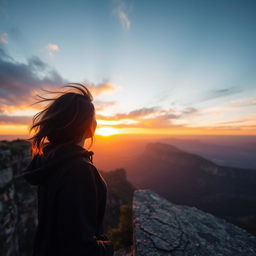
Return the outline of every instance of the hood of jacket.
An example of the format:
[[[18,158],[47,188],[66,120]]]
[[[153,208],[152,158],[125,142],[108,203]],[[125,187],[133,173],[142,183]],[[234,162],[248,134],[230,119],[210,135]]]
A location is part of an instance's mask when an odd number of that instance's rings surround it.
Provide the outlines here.
[[[34,156],[30,162],[27,167],[20,172],[15,178],[23,178],[32,185],[39,185],[44,183],[54,170],[56,168],[66,164],[72,159],[78,157],[85,157],[92,164],[92,156],[94,153],[85,149],[79,145],[71,143],[65,144],[60,147],[55,151],[53,155],[48,155],[53,146],[49,143],[44,146],[43,150],[43,154],[38,154]]]

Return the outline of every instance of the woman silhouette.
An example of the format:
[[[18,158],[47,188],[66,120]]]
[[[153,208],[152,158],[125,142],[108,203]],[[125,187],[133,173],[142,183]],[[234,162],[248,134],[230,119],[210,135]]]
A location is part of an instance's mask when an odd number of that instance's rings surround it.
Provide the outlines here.
[[[22,172],[20,176],[26,179],[31,184],[37,186],[38,206],[38,223],[34,243],[33,256],[47,256],[51,255],[70,256],[112,256],[114,252],[113,244],[104,233],[103,226],[107,195],[107,184],[94,165],[92,158],[93,152],[84,148],[85,140],[91,138],[91,147],[94,134],[97,124],[95,117],[95,109],[92,102],[93,98],[88,88],[81,84],[72,83],[62,86],[71,89],[71,91],[59,92],[51,92],[54,93],[61,93],[55,98],[47,98],[39,96],[41,100],[35,103],[44,102],[50,102],[45,109],[34,116],[32,125],[29,131],[35,131],[34,135],[29,139],[32,143],[32,150],[33,156],[32,160],[26,168]]]

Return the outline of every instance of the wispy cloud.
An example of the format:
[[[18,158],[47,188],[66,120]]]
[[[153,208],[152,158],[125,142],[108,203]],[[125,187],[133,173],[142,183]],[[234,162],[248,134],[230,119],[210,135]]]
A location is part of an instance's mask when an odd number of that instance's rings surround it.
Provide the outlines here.
[[[237,94],[243,91],[244,90],[240,87],[236,86],[231,86],[233,87],[220,88],[222,89],[207,90],[198,92],[196,96],[192,101],[188,102],[189,105],[199,104],[201,103],[210,101],[216,99],[223,98],[230,95]]]
[[[242,91],[242,89],[238,87],[229,87],[227,88],[218,89],[214,90],[211,90],[205,93],[206,94],[202,97],[201,101],[206,101],[223,97],[231,95],[238,93]]]
[[[23,124],[21,125],[27,124],[31,124],[32,122],[32,116],[11,116],[3,114],[0,114],[0,124]]]
[[[216,132],[220,132],[220,134],[224,134],[221,132],[226,131],[228,135],[229,134],[231,133],[229,132],[242,131],[240,132],[244,131],[246,135],[248,131],[249,132],[252,132],[250,133],[255,134],[256,130],[256,125],[229,125],[221,126],[213,125],[215,126],[201,127],[197,127],[200,128],[202,130],[206,130],[204,131],[211,130]]]
[[[128,15],[128,6],[126,2],[122,0],[116,0],[114,2],[116,6],[114,9],[114,12],[120,22],[122,26],[125,31],[129,31],[131,27],[131,21]]]
[[[101,114],[107,113],[110,110],[116,107],[117,102],[115,101],[110,101],[98,100],[94,100],[94,104],[96,111],[97,116],[99,112]]]
[[[230,88],[225,88],[221,89],[213,90],[209,92],[209,98],[216,98],[225,96],[233,94],[238,92],[241,91],[238,87],[228,87]]]
[[[114,84],[110,82],[104,82],[96,84],[86,81],[86,84],[92,93],[93,95],[97,96],[103,94],[112,94],[112,93],[117,91],[121,89],[121,87]]]
[[[198,109],[197,109],[193,107],[187,107],[183,109],[182,112],[183,115],[188,115],[193,114],[198,112]]]
[[[152,128],[157,129],[161,128],[180,127],[185,125],[180,124],[176,121],[182,118],[194,113],[197,109],[187,108],[182,109],[184,110],[179,110],[171,108],[167,109],[164,109],[159,106],[153,106],[151,107],[145,107],[133,110],[129,112],[123,113],[117,113],[114,115],[97,115],[98,119],[106,121],[121,121],[119,122],[115,122],[114,126],[118,128],[130,127],[135,128],[141,127],[148,128]]]
[[[202,111],[209,115],[210,114],[224,112],[230,111],[237,112],[237,111],[242,109],[245,108],[255,107],[256,105],[256,97],[245,97],[247,98],[243,98],[232,100],[216,106],[206,108]]]
[[[47,48],[48,54],[49,57],[53,57],[55,53],[59,51],[60,49],[60,48],[57,44],[49,43],[46,48]]]
[[[131,24],[131,22],[128,17],[124,10],[119,10],[118,12],[118,16],[120,21],[122,25],[125,30],[130,30]]]
[[[0,36],[0,44],[8,44],[8,34],[6,33],[1,33]]]
[[[244,119],[238,119],[230,121],[225,121],[217,123],[220,125],[227,125],[225,124],[237,126],[248,124],[246,125],[256,125],[256,116],[252,116]]]

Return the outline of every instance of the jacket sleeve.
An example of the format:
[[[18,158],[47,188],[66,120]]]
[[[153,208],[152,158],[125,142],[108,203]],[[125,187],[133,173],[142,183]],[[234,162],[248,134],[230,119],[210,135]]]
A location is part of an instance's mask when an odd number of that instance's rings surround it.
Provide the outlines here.
[[[114,253],[113,245],[111,241],[103,240],[98,240],[96,236],[97,222],[98,211],[97,206],[98,198],[97,189],[97,185],[93,166],[90,165],[81,161],[78,161],[68,168],[62,180],[60,189],[57,195],[57,199],[58,223],[57,227],[58,233],[58,241],[60,241],[60,245],[58,246],[61,250],[60,255],[67,256],[65,255],[86,256],[112,256]]]

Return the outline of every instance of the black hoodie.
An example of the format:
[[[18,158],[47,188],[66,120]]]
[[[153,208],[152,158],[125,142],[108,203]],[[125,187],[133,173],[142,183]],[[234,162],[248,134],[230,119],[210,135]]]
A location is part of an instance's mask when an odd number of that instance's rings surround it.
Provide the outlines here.
[[[53,156],[48,154],[52,148],[52,144],[46,144],[41,155],[35,155],[27,167],[17,178],[24,178],[28,183],[38,186],[38,225],[34,242],[34,247],[33,256],[48,256],[52,255],[71,256],[111,256],[115,253],[112,243],[104,233],[103,226],[106,205],[107,193],[107,184],[92,162],[92,151],[88,151],[82,147],[75,144],[70,143],[64,145],[57,149]]]

